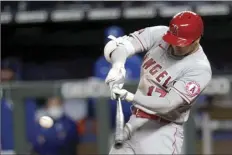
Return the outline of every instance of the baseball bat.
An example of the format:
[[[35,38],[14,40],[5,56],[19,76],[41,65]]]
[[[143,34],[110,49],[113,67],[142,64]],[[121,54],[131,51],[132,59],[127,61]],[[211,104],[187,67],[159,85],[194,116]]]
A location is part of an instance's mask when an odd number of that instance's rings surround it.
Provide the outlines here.
[[[124,139],[124,116],[122,107],[121,100],[119,97],[117,100],[116,115],[116,123],[115,138],[115,147],[118,148],[122,146]]]

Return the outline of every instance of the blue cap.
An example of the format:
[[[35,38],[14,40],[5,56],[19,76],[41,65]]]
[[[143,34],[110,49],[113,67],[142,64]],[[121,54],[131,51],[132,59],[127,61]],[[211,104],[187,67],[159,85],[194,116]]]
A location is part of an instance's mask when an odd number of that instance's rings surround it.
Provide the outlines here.
[[[119,37],[124,35],[124,32],[122,28],[118,26],[110,26],[112,27],[107,27],[109,28],[105,29],[104,35],[105,39],[105,43],[106,43],[111,39],[106,38],[110,35],[112,35],[116,37]]]

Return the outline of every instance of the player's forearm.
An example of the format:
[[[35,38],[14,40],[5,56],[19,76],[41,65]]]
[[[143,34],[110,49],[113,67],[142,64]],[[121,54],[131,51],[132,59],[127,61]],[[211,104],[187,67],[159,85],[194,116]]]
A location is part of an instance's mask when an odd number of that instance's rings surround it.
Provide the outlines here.
[[[126,49],[123,47],[120,47],[116,48],[111,54],[111,58],[113,66],[114,65],[118,64],[122,64],[124,65],[126,61],[126,59],[127,59],[129,55],[127,53]]]
[[[153,96],[139,96],[138,98],[137,94],[134,99],[135,102],[140,105],[150,110],[155,112],[164,114],[165,113],[169,113],[167,112],[171,111],[172,107],[171,103],[165,98],[161,98]]]
[[[164,114],[169,112],[176,108],[181,104],[183,104],[183,99],[177,96],[178,97],[174,96],[177,95],[172,93],[170,94],[169,94],[165,97],[151,96],[146,96],[142,94],[142,93],[138,91],[135,95],[134,98],[135,104],[138,104],[150,110],[155,112]],[[175,99],[171,99],[174,97],[176,97]]]

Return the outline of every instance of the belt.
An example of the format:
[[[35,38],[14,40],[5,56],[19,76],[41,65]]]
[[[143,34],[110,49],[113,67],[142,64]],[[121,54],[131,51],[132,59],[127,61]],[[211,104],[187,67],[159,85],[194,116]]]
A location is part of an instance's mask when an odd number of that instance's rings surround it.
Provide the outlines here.
[[[153,114],[149,114],[145,112],[140,109],[133,107],[132,111],[132,115],[133,114],[137,117],[141,118],[145,118],[158,121],[159,122],[166,123],[170,123],[173,122],[162,118],[159,116]]]

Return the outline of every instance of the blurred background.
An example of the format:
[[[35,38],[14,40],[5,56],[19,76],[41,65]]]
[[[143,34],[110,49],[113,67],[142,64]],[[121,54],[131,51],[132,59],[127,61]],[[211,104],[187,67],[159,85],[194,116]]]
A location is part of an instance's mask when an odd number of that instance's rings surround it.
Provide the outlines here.
[[[117,37],[125,35],[145,27],[157,25],[168,25],[171,17],[179,11],[192,10],[202,15],[205,25],[205,29],[201,44],[211,63],[214,78],[223,77],[226,81],[214,81],[210,88],[211,92],[203,94],[196,102],[193,121],[187,127],[188,135],[186,145],[187,153],[192,152],[203,154],[219,153],[226,154],[232,154],[232,99],[230,90],[232,69],[231,53],[232,35],[232,2],[228,1],[213,2],[207,1],[153,1],[113,1],[109,2],[101,1],[76,1],[72,2],[66,1],[49,2],[23,1],[1,1],[1,120],[1,152],[6,153],[28,153],[42,155],[60,155],[95,154],[101,150],[107,150],[107,146],[102,146],[99,142],[110,137],[115,123],[115,103],[108,98],[104,100],[98,100],[97,95],[105,86],[93,87],[104,80],[111,66],[103,56],[103,49],[108,40],[107,36],[111,34]],[[139,54],[128,59],[126,64],[128,81],[134,81],[139,80],[139,72],[143,54]],[[39,123],[39,119],[45,115],[52,117],[54,121],[53,127],[43,128]],[[85,80],[93,81],[83,93],[83,84],[78,83],[67,90],[67,82]],[[130,104],[125,102],[123,106],[126,121],[130,118]],[[103,105],[97,106],[101,101]],[[105,136],[101,137],[104,132]]]

